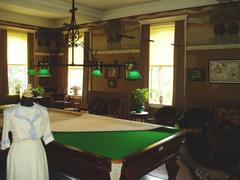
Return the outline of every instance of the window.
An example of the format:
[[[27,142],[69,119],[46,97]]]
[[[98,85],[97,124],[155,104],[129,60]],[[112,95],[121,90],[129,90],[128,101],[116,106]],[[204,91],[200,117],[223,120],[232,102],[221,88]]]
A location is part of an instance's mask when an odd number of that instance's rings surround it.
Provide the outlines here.
[[[81,89],[78,91],[78,95],[82,96],[83,88],[83,66],[68,66],[68,94],[74,94],[74,91],[70,89],[75,86],[75,87],[79,87]],[[74,47],[74,63],[77,64],[83,64],[84,62],[84,48],[83,48],[79,45],[78,47]],[[72,50],[70,47],[68,50],[68,63],[71,64],[72,62]],[[84,38],[84,36],[83,36],[77,41],[82,42],[83,42]]]
[[[28,81],[27,78],[27,64],[28,60],[27,49],[27,35],[26,33],[8,32],[7,33],[7,53],[8,73],[8,80],[9,94],[16,94],[21,93],[26,89]]]
[[[173,78],[174,46],[173,47],[174,39],[175,25],[173,22],[172,24],[158,25],[159,26],[153,25],[150,28],[150,39],[154,41],[150,43],[149,76],[149,89],[150,93],[149,102],[151,104],[159,104],[170,105],[172,104],[173,88]]]

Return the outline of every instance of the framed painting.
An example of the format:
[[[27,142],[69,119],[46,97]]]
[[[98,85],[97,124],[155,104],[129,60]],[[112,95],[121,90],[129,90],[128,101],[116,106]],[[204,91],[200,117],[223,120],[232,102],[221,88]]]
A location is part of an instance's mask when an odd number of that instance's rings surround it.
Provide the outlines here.
[[[190,81],[203,81],[204,79],[204,70],[202,69],[189,69],[188,72],[188,77]]]
[[[111,67],[106,67],[105,76],[105,78],[110,79],[118,79],[119,77],[119,72],[120,74],[119,69],[119,67],[118,66],[115,66]]]
[[[240,60],[234,60],[230,59],[228,60],[209,60],[209,82],[212,83],[240,83]]]

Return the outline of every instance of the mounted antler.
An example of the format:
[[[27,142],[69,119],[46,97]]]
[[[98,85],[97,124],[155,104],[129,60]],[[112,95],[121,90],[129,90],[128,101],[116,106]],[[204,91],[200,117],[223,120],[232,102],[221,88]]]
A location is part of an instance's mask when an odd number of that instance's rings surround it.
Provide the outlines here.
[[[136,37],[127,35],[121,33],[123,29],[120,21],[116,20],[110,20],[107,25],[106,31],[107,33],[107,42],[110,47],[115,47],[115,48],[120,46],[120,45],[122,38],[128,38],[133,39]]]

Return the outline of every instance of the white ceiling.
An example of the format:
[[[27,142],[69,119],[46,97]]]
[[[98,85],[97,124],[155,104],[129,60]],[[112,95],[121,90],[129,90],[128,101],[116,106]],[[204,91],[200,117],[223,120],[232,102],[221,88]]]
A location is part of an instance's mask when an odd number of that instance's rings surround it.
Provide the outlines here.
[[[91,22],[110,19],[150,13],[193,7],[216,4],[219,0],[75,0],[75,6],[79,9],[76,13],[77,23],[82,23]],[[70,15],[69,10],[71,7],[72,0],[0,0],[0,20],[17,22],[25,24],[31,24],[35,25],[52,27],[61,26],[63,22],[69,22]]]

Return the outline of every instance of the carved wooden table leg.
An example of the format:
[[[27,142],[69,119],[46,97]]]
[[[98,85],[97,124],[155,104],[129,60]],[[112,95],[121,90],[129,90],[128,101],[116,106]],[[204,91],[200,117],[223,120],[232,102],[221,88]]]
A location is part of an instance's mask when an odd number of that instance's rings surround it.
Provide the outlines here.
[[[179,165],[177,156],[172,157],[167,163],[166,161],[166,167],[168,174],[168,180],[176,180],[177,173],[179,169]]]

